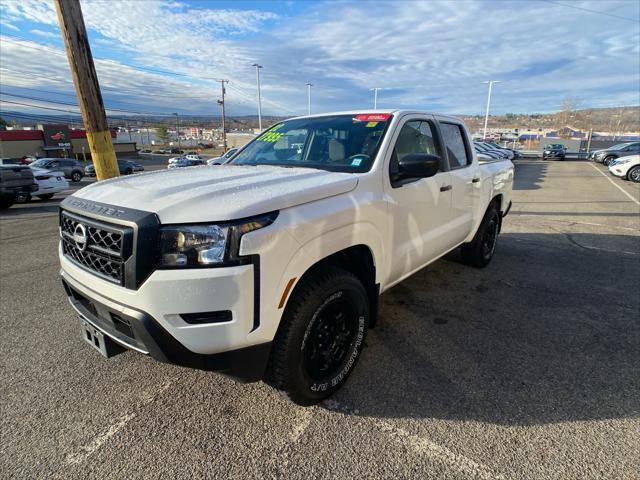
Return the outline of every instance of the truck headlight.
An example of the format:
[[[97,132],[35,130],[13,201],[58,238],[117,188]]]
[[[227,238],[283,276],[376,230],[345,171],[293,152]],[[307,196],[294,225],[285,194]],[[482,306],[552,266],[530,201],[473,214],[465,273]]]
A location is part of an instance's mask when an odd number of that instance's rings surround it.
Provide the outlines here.
[[[246,233],[265,227],[273,222],[277,216],[277,212],[271,213],[235,222],[228,222],[216,224],[174,225],[161,227],[159,241],[159,256],[158,267],[163,268],[176,268],[209,267],[240,263],[239,250],[241,237]]]

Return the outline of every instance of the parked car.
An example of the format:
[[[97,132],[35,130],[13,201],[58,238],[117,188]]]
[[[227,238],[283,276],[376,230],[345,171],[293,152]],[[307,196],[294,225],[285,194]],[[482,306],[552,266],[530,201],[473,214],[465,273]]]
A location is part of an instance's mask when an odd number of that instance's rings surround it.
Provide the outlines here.
[[[505,147],[499,145],[494,141],[487,141],[485,142],[488,146],[492,147],[497,150],[503,151],[508,153],[510,159],[513,160],[519,158],[520,156],[519,152],[517,150]]]
[[[599,150],[594,156],[594,161],[601,163],[607,166],[614,160],[621,157],[640,154],[640,142],[629,142],[618,144],[603,150]]]
[[[207,163],[203,160],[196,160],[184,158],[180,158],[174,162],[170,163],[167,168],[169,169],[196,166],[204,165]]]
[[[184,153],[184,151],[180,149],[176,148],[171,148],[173,149],[170,149],[169,153],[174,154],[183,155]]]
[[[207,165],[220,165],[226,162],[232,158],[239,150],[239,148],[231,148],[225,153],[221,156],[212,158],[208,160],[207,161]]]
[[[10,207],[14,204],[16,200],[24,200],[39,188],[35,181],[33,173],[29,166],[21,165],[0,165],[0,209],[5,209]]]
[[[62,171],[54,171],[40,168],[30,165],[33,175],[38,187],[36,191],[30,193],[26,198],[27,202],[33,197],[37,197],[44,201],[53,198],[55,193],[59,193],[69,188],[69,183],[66,179]]]
[[[30,164],[30,165],[36,167],[50,170],[63,171],[65,178],[71,179],[75,183],[80,182],[84,174],[84,164],[73,159],[51,158],[42,158]]]
[[[139,150],[138,154],[149,154],[154,153],[151,150],[147,149],[146,149]]]
[[[547,144],[544,148],[542,156],[542,160],[553,159],[565,160],[567,147],[562,144]]]
[[[502,220],[510,209],[514,165],[507,160],[479,164],[466,126],[457,118],[424,112],[394,110],[326,114],[282,121],[252,140],[230,162],[216,168],[184,169],[98,183],[76,192],[62,203],[60,215],[60,272],[71,304],[80,316],[83,340],[107,358],[120,346],[169,362],[222,373],[247,381],[266,379],[300,405],[316,404],[339,389],[351,374],[365,345],[367,330],[375,324],[380,294],[459,246],[465,263],[479,268],[488,265],[494,254]],[[103,251],[107,231],[110,245],[108,254]],[[308,148],[295,147],[301,140]]]
[[[134,161],[119,159],[117,161],[120,175],[129,175],[138,172],[144,171],[144,166]],[[85,167],[85,174],[92,177],[96,175],[95,170],[95,166],[91,163]]]
[[[168,159],[168,163],[169,165],[181,160],[185,159],[185,157],[183,156],[175,156],[177,157],[172,157]]]
[[[640,183],[640,155],[630,155],[622,157],[616,159],[611,162],[608,168],[610,173],[618,177],[624,178],[636,183]]]
[[[489,145],[483,142],[473,142],[475,150],[479,152],[483,153],[493,158],[510,159],[511,155],[504,151],[496,149]]]
[[[187,153],[184,158],[191,160],[201,161],[205,162],[206,160],[205,158],[195,153],[190,153],[192,154]]]

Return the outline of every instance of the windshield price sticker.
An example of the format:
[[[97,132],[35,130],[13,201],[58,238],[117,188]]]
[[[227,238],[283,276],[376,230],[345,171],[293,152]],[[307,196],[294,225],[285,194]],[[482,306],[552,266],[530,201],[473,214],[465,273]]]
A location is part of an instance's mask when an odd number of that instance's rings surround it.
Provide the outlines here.
[[[353,120],[359,122],[384,122],[388,120],[392,115],[388,113],[371,113],[369,114],[359,114],[355,116]]]
[[[275,142],[284,134],[277,131],[285,124],[281,123],[274,126],[264,133],[257,138],[258,141],[271,142]]]

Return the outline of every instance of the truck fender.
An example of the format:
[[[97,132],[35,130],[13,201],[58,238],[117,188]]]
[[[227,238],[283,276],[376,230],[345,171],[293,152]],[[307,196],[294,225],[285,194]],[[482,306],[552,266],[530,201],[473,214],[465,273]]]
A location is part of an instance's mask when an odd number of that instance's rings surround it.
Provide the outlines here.
[[[310,240],[299,248],[291,258],[278,282],[276,302],[270,302],[269,309],[269,316],[275,320],[268,327],[274,331],[264,333],[274,337],[283,313],[295,287],[303,276],[307,272],[315,265],[330,256],[345,249],[359,245],[363,245],[369,249],[375,266],[380,266],[384,253],[382,236],[371,224],[362,222],[332,230]],[[375,281],[376,285],[381,282],[381,274],[380,269],[376,268]]]

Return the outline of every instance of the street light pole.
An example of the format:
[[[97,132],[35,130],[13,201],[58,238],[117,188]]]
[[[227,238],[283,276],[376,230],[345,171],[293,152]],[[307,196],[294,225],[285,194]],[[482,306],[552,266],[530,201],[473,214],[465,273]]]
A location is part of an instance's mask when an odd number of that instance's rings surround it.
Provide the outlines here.
[[[259,129],[260,133],[262,131],[261,110],[261,102],[260,79],[260,69],[263,68],[262,66],[256,63],[252,65],[256,68],[257,87],[258,97],[258,115]]]
[[[489,81],[484,81],[483,83],[490,85],[489,86],[487,102],[485,118],[484,124],[483,139],[484,141],[486,138],[487,130],[488,118],[489,114],[490,104],[492,89],[492,85],[495,83],[500,83],[500,81],[491,80]]]
[[[310,115],[311,113],[311,87],[314,85],[310,83],[307,83],[307,104],[308,102],[307,114]]]
[[[369,90],[374,92],[374,109],[377,109],[377,105],[378,91],[382,89],[379,87],[374,87]]]
[[[178,142],[178,147],[180,150],[181,145],[180,141],[179,126],[179,115],[178,113],[174,113],[172,114],[176,116],[176,134]]]

